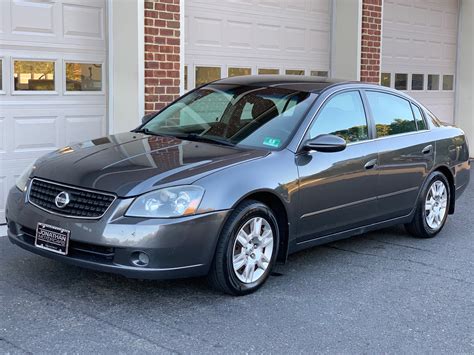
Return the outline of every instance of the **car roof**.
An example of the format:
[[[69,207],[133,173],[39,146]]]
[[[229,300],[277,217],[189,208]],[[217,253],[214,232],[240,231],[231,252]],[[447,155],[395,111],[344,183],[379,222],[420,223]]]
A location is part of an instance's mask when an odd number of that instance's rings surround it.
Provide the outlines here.
[[[336,87],[342,87],[350,89],[365,89],[381,91],[402,97],[426,109],[422,104],[402,91],[372,83],[361,82],[311,76],[283,75],[250,75],[246,76],[237,76],[218,80],[209,84],[226,84],[261,87],[278,87],[292,90],[319,94],[326,90]]]
[[[214,84],[227,84],[262,87],[279,87],[306,92],[318,93],[332,86],[351,83],[355,84],[358,82],[351,82],[343,80],[325,78],[323,77],[289,75],[249,75],[247,76],[239,76],[221,79],[211,83]]]

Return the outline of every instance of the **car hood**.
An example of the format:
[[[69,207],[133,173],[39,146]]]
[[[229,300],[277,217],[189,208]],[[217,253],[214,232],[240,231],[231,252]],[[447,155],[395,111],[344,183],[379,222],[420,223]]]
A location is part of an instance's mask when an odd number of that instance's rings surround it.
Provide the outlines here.
[[[171,137],[153,136],[130,132],[105,137],[62,148],[43,157],[38,160],[32,176],[67,184],[105,191],[112,192],[122,197],[133,196],[164,186],[183,184],[190,184],[198,179],[229,166],[260,158],[269,153],[265,151],[244,149],[200,142],[193,142]]]

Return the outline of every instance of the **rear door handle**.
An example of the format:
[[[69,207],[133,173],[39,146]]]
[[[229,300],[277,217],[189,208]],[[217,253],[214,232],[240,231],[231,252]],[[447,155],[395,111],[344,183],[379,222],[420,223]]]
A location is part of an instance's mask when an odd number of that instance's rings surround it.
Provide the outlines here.
[[[377,163],[377,159],[373,159],[369,161],[364,165],[365,170],[366,169],[371,169],[375,167]]]
[[[422,151],[423,154],[430,154],[432,151],[433,146],[431,145],[429,145],[425,147]]]

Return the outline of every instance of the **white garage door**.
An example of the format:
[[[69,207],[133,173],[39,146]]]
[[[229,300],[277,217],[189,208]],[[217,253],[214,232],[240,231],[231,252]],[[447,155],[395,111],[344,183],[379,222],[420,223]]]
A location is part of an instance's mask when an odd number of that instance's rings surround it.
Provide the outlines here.
[[[428,1],[398,0],[384,0],[384,9],[382,61],[382,83],[399,89],[404,90],[424,104],[444,121],[453,122],[454,110],[454,88],[456,64],[458,0],[432,0]]]
[[[190,89],[205,82],[228,76],[252,74],[286,74],[327,76],[329,69],[330,35],[330,0],[298,0],[294,1],[268,0],[185,0],[185,88]]]
[[[9,188],[14,185],[16,178],[26,166],[39,156],[68,144],[100,136],[106,133],[106,45],[105,0],[2,0],[0,4],[0,58],[1,62],[0,97],[0,224],[4,219],[4,208]]]

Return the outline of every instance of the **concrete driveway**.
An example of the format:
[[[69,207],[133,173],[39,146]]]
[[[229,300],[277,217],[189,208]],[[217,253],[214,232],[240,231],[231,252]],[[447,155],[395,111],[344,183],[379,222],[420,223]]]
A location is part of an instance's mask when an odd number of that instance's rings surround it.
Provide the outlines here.
[[[306,353],[310,352],[347,353],[470,353],[474,352],[474,220],[472,210],[474,203],[474,183],[458,202],[456,215],[450,217],[444,230],[438,237],[428,240],[413,239],[400,228],[391,228],[308,250],[291,256],[288,264],[277,267],[277,272],[259,292],[249,296],[237,298],[214,293],[208,289],[204,279],[196,279],[160,282],[132,280],[64,265],[26,252],[10,244],[6,237],[0,238],[0,353],[94,352],[105,353],[200,353],[207,352],[230,353]]]

